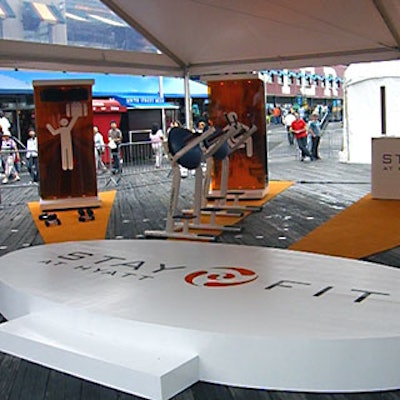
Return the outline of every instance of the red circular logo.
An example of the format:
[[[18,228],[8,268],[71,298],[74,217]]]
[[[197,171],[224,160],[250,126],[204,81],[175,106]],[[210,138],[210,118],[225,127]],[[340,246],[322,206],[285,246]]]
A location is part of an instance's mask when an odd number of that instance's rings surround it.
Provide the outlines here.
[[[242,285],[249,283],[257,279],[258,275],[254,271],[240,267],[215,267],[209,270],[203,270],[192,272],[185,277],[185,281],[190,284],[195,286],[216,287],[226,287]]]

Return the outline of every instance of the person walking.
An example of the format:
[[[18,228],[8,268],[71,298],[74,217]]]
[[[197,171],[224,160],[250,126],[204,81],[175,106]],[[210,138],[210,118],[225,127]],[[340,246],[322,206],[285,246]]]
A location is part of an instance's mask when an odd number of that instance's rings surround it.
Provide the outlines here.
[[[296,119],[293,122],[291,126],[291,130],[294,134],[299,148],[301,152],[301,156],[300,161],[304,161],[305,157],[309,157],[312,161],[313,158],[307,146],[307,125],[305,121],[301,117],[300,119],[300,114],[296,111],[295,116]]]
[[[182,127],[182,125],[180,121],[178,120],[173,120],[170,124],[170,125],[167,130],[167,137],[169,136],[169,132],[172,131],[170,130],[176,127]]]
[[[152,149],[155,155],[155,166],[156,168],[160,168],[163,155],[163,148],[164,134],[162,130],[157,123],[153,123],[152,126],[150,135],[149,135],[151,143]]]
[[[27,148],[26,157],[28,161],[27,168],[29,173],[31,177],[31,183],[36,183],[39,181],[38,158],[38,148],[36,134],[34,129],[30,129],[28,132],[29,139],[28,137],[26,150]]]
[[[318,118],[318,114],[314,113],[311,116],[311,121],[309,125],[309,129],[308,130],[311,136],[311,140],[312,144],[311,149],[311,153],[314,160],[320,160],[319,152],[320,136],[320,123]]]
[[[111,151],[113,162],[113,167],[112,171],[114,174],[121,172],[121,167],[119,151],[119,146],[122,141],[122,134],[121,130],[117,126],[115,119],[110,122],[110,128],[108,132],[108,145]]]
[[[105,150],[105,145],[102,133],[99,130],[97,126],[93,126],[94,140],[95,159],[96,169],[98,171],[104,171],[107,169],[104,164],[102,160],[102,156]]]
[[[0,128],[3,134],[4,133],[10,133],[11,124],[10,122],[1,109],[0,111]]]
[[[288,141],[290,146],[294,145],[294,136],[292,132],[291,131],[291,127],[292,123],[296,120],[295,114],[294,116],[293,112],[291,108],[284,118],[285,127],[286,127]]]
[[[10,131],[2,132],[1,152],[2,158],[2,162],[5,173],[5,176],[1,183],[7,184],[11,178],[14,181],[19,181],[20,179],[19,175],[15,167],[15,160],[19,158],[18,148],[15,142],[11,137]]]
[[[276,124],[276,125],[281,123],[281,110],[279,106],[277,105],[276,104],[273,110],[273,123]]]

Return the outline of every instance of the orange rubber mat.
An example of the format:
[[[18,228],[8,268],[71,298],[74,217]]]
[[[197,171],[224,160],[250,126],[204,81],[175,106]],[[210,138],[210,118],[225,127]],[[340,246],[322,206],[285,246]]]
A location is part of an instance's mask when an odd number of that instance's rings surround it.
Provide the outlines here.
[[[44,221],[39,220],[39,215],[42,213],[39,202],[32,202],[28,203],[33,219],[42,238],[45,243],[53,243],[69,241],[96,240],[105,239],[108,222],[111,211],[116,194],[116,191],[100,192],[99,196],[102,202],[101,207],[93,209],[95,218],[93,221],[80,222],[78,219],[79,215],[77,210],[66,210],[54,212],[62,223],[60,225],[52,224],[47,227]],[[54,214],[52,211],[48,214]]]
[[[400,201],[394,200],[381,200],[373,199],[369,194],[304,237],[289,247],[292,250],[302,251],[358,259],[362,258],[391,249],[400,245]]]

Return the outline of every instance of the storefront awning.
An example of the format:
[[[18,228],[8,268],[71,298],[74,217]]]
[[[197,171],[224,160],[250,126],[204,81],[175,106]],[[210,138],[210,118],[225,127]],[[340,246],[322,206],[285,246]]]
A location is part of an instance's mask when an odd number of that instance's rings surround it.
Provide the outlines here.
[[[59,72],[42,71],[10,70],[6,70],[0,69],[0,90],[2,87],[2,80],[1,76],[7,76],[15,79],[21,82],[29,83],[35,80],[78,79],[94,79],[95,83],[93,90],[93,97],[105,99],[115,98],[119,96],[123,105],[136,108],[148,103],[155,108],[163,108],[159,106],[162,104],[166,107],[170,107],[171,103],[164,104],[166,99],[179,99],[184,98],[184,86],[182,78],[163,78],[164,83],[163,88],[164,97],[158,96],[160,88],[158,77],[148,76],[138,76],[107,74]],[[190,81],[190,93],[193,98],[207,98],[207,85],[199,82]],[[32,93],[33,88],[30,85]]]
[[[16,16],[12,9],[6,0],[0,0],[0,19],[15,18]]]
[[[61,13],[54,4],[46,4],[38,2],[24,2],[24,7],[31,12],[34,17],[38,18],[42,21],[51,24],[65,24],[65,19]]]
[[[5,75],[0,71],[0,94],[32,94],[32,85],[22,80],[21,80]]]
[[[126,107],[120,104],[117,100],[103,99],[93,99],[92,103],[93,109],[94,112],[99,113],[122,113],[127,111]]]

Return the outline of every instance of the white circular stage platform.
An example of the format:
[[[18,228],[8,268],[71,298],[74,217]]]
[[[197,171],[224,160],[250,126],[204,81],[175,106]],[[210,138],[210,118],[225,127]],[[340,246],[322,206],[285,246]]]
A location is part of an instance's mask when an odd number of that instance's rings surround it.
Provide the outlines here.
[[[0,258],[0,311],[9,321],[0,325],[0,350],[97,382],[151,399],[167,399],[199,380],[236,386],[301,391],[328,392],[372,391],[400,388],[400,270],[371,263],[283,250],[243,246],[165,241],[115,241],[111,240],[55,244],[33,247],[8,254]]]

